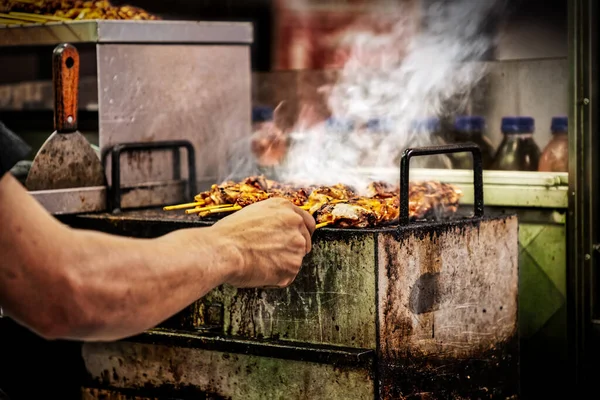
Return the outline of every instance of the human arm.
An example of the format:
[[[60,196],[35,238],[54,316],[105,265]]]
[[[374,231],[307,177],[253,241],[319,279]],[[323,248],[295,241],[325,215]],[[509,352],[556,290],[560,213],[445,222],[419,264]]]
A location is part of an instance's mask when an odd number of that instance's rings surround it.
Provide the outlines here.
[[[0,180],[0,251],[1,257],[0,278],[0,303],[7,315],[44,337],[51,339],[114,340],[133,335],[155,326],[193,302],[221,283],[229,283],[239,287],[285,286],[292,282],[300,267],[303,257],[310,249],[310,236],[315,229],[311,216],[285,200],[273,199],[245,208],[211,227],[179,230],[155,239],[141,239],[118,237],[98,232],[77,230],[60,223],[43,209],[11,175],[5,174]]]

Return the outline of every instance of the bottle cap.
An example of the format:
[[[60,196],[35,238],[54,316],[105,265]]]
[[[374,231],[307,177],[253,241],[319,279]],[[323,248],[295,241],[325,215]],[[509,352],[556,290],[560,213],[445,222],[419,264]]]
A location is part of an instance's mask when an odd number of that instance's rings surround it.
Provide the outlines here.
[[[370,132],[374,133],[381,132],[390,132],[391,130],[391,122],[387,119],[371,119],[367,121],[366,125],[366,129]]]
[[[568,117],[553,117],[551,121],[551,129],[552,133],[565,132],[569,131],[568,130]]]
[[[485,128],[485,118],[481,116],[458,116],[455,120],[454,128],[458,131],[463,132],[482,132]]]
[[[439,118],[435,117],[428,117],[430,118],[417,119],[412,121],[411,126],[413,131],[424,131],[433,132],[439,130],[440,126],[440,122]]]
[[[501,124],[501,129],[502,133],[507,134],[516,134],[533,133],[535,130],[535,120],[531,117],[503,117]]]

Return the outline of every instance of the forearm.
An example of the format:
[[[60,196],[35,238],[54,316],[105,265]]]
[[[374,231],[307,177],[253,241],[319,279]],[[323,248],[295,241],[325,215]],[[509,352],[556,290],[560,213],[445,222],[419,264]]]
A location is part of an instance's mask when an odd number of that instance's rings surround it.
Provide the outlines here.
[[[213,235],[210,228],[177,231],[160,238],[147,240],[117,237],[97,232],[74,230],[62,224],[46,213],[40,205],[28,195],[12,177],[5,176],[0,181],[0,255],[0,303],[8,315],[47,338],[95,340],[110,340],[132,335],[156,325],[203,295],[212,288],[224,282],[239,264],[240,257],[228,243],[225,235]]]
[[[72,333],[78,338],[89,340],[109,340],[131,335],[153,327],[201,297],[215,287],[224,283],[232,270],[237,267],[238,256],[223,238],[211,235],[210,228],[195,229],[192,236],[188,230],[178,231],[157,239],[146,240],[116,237],[92,231],[77,232],[78,249],[73,254],[71,277],[75,283],[73,296],[82,315],[81,331]]]

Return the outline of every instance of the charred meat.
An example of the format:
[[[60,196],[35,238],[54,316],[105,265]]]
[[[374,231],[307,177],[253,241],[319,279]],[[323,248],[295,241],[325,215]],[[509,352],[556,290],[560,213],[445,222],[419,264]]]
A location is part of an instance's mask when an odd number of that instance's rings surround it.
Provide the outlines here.
[[[201,216],[212,215],[222,212],[235,211],[256,202],[272,198],[284,198],[311,213],[318,224],[335,226],[360,228],[381,226],[396,223],[399,218],[400,191],[398,186],[383,182],[374,182],[369,185],[366,195],[360,195],[352,188],[342,184],[329,186],[297,187],[267,179],[263,176],[247,177],[241,182],[227,181],[195,196],[195,208],[185,212],[196,213]],[[411,182],[409,186],[409,216],[413,219],[421,219],[433,217],[445,217],[456,212],[462,193],[452,185],[438,182]],[[182,209],[175,206],[170,209]]]

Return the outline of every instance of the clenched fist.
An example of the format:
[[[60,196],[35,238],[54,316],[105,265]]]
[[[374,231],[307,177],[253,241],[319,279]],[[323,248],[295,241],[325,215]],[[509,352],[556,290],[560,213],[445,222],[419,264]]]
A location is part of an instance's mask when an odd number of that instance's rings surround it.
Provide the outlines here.
[[[312,235],[315,229],[315,220],[310,214],[294,205],[288,200],[277,198],[273,198],[253,204],[217,222],[212,228],[216,234],[229,239],[232,250],[239,252],[243,262],[233,274],[227,283],[237,287],[249,288],[254,287],[286,287],[293,282],[300,269],[304,256],[311,251]]]

